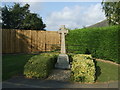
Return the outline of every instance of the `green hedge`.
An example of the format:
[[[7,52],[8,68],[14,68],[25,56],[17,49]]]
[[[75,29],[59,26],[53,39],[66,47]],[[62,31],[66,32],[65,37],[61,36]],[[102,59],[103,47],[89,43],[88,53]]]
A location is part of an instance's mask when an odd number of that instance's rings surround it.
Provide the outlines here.
[[[79,54],[75,54],[77,55],[73,55],[72,58],[73,58],[71,70],[71,78],[73,81],[82,82],[94,82],[95,80],[95,65],[92,59],[91,55]]]
[[[54,67],[57,59],[57,54],[43,53],[45,54],[36,55],[31,58],[30,59],[26,64],[24,67],[24,75],[29,78],[37,78],[42,79],[46,78]]]
[[[68,46],[67,45],[67,50],[68,52],[84,54],[92,54],[93,57],[109,60],[114,61],[118,63],[120,63],[120,60],[118,58],[118,44],[119,46],[118,39],[119,39],[118,36],[119,36],[118,34],[120,30],[120,26],[112,26],[110,27],[94,28],[78,29],[69,31],[68,35],[66,37],[66,43]],[[81,45],[79,46],[69,46],[71,45]],[[74,51],[75,50],[77,51]]]

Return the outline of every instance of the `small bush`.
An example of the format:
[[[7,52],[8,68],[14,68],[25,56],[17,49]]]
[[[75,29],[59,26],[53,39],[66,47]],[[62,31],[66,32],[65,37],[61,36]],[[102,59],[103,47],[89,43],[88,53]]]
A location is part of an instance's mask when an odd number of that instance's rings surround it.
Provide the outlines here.
[[[55,66],[57,56],[55,54],[51,54],[45,53],[43,54],[33,56],[35,57],[30,58],[30,59],[26,64],[24,67],[24,75],[28,78],[37,78],[41,79],[46,78],[49,74],[51,71],[53,67],[54,69],[54,64]]]
[[[71,78],[73,81],[82,82],[94,82],[95,78],[95,65],[92,59],[92,56],[91,55],[79,54],[75,54],[77,55],[73,55],[72,58],[73,58],[71,70]]]

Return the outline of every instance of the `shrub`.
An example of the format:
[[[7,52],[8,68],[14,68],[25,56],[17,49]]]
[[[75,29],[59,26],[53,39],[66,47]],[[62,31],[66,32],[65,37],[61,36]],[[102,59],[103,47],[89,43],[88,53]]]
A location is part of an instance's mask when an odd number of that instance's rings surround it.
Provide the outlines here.
[[[71,78],[73,81],[82,82],[94,82],[95,78],[95,65],[92,59],[91,55],[79,54],[75,54],[77,55],[73,55],[72,58],[73,58],[71,70]]]
[[[29,78],[37,78],[41,79],[46,78],[49,74],[51,71],[53,67],[54,69],[54,64],[55,66],[57,56],[53,54],[43,53],[45,54],[36,55],[31,58],[30,59],[26,64],[24,67],[24,75]]]
[[[70,46],[66,47],[69,49],[67,50],[68,52],[83,54],[91,54],[93,57],[98,58],[109,60],[119,63],[120,63],[120,59],[117,59],[120,57],[118,57],[119,41],[119,35],[118,35],[120,30],[120,26],[111,26],[109,27],[93,28],[80,29],[72,30],[67,34],[66,39],[66,44],[69,45],[81,45],[79,46]],[[73,51],[76,50],[78,51]]]

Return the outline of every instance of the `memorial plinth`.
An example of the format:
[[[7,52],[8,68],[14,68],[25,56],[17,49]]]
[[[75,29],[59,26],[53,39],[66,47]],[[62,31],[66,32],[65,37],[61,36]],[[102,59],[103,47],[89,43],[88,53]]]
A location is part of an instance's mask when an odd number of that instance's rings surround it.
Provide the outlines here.
[[[56,68],[63,69],[69,69],[70,67],[68,55],[66,54],[65,43],[65,35],[67,35],[68,31],[67,29],[66,31],[65,25],[62,25],[58,32],[61,36],[61,54],[59,54],[56,65],[55,66]]]

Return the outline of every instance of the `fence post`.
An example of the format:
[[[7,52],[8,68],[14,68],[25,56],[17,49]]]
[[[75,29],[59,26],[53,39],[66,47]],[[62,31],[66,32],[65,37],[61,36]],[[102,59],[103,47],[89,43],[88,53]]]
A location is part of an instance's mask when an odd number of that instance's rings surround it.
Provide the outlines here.
[[[46,30],[45,32],[45,53],[46,51]]]
[[[46,51],[46,41],[45,43],[45,53]]]

